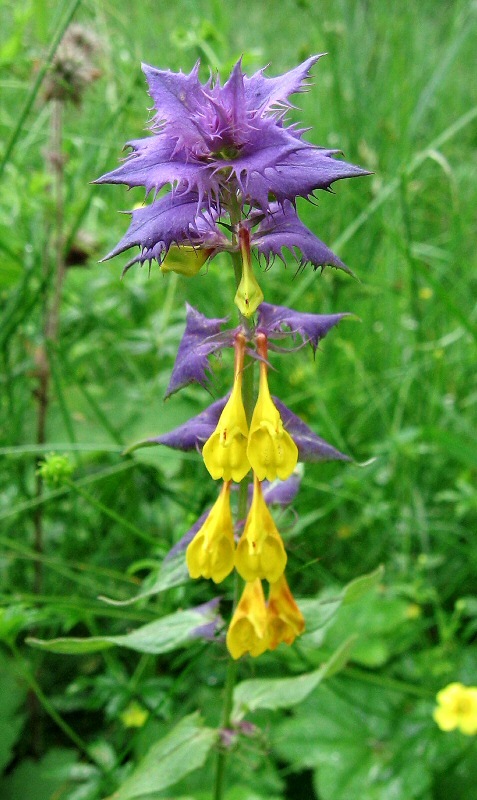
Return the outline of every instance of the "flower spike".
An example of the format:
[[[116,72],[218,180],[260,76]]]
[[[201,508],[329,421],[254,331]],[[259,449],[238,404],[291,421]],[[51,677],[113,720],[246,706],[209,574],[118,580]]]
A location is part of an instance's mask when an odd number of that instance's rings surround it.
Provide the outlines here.
[[[260,363],[260,378],[258,399],[252,417],[247,452],[248,459],[259,480],[274,481],[277,477],[283,481],[291,475],[297,463],[298,457],[298,448],[289,434],[284,428],[279,412],[273,402],[269,391],[267,373],[268,369],[266,361],[267,355],[267,340],[265,334],[258,334],[257,339],[257,350],[262,359]]]

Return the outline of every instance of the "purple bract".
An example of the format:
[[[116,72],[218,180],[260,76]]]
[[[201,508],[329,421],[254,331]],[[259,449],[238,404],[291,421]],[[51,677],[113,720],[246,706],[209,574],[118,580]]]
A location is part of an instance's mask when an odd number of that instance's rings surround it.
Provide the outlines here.
[[[239,59],[225,84],[211,78],[203,85],[199,80],[199,64],[187,75],[143,65],[155,109],[150,137],[129,141],[128,146],[133,150],[120,166],[97,179],[96,183],[124,184],[130,187],[142,186],[153,195],[151,204],[132,212],[132,222],[126,234],[106,258],[110,258],[134,246],[139,246],[140,253],[127,264],[162,262],[172,244],[208,248],[212,259],[219,251],[238,250],[233,209],[240,209],[242,219],[247,217],[251,226],[256,212],[263,214],[258,229],[252,236],[252,243],[268,262],[275,256],[283,259],[283,248],[300,251],[299,264],[310,263],[316,268],[327,264],[346,269],[338,257],[298,220],[294,207],[296,197],[310,198],[318,188],[327,190],[335,180],[368,174],[364,170],[335,157],[340,151],[317,147],[303,139],[303,130],[286,123],[285,116],[291,105],[288,96],[307,89],[310,70],[320,56],[312,56],[295,69],[275,78],[266,78],[261,70],[250,77],[243,74]],[[167,185],[171,193],[161,197],[157,194]],[[227,229],[233,234],[230,238],[224,233]]]

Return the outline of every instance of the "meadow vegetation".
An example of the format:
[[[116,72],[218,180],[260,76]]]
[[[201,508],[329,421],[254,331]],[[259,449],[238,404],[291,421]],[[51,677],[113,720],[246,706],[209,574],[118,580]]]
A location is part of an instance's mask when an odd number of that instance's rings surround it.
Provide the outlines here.
[[[302,597],[309,630],[291,647],[239,662],[239,680],[264,679],[262,697],[238,690],[226,800],[477,800],[476,738],[440,729],[433,718],[437,693],[453,681],[476,686],[477,662],[477,434],[475,210],[477,206],[477,84],[475,76],[476,3],[465,0],[382,3],[362,0],[283,0],[272,7],[262,0],[228,4],[215,0],[178,0],[174,3],[4,1],[1,11],[0,379],[0,601],[0,795],[4,800],[205,799],[209,797],[225,669],[224,641],[180,640],[165,648],[167,629],[159,626],[152,637],[132,638],[134,630],[207,602],[218,593],[207,581],[178,580],[162,566],[167,553],[215,498],[216,489],[199,456],[155,447],[123,452],[137,441],[169,431],[229,390],[231,359],[215,360],[209,393],[195,385],[163,402],[185,320],[186,301],[211,318],[228,315],[234,276],[224,253],[192,280],[135,267],[119,280],[127,256],[98,264],[124,234],[129,219],[120,213],[145,200],[143,190],[90,184],[118,164],[124,142],[143,137],[151,104],[139,63],[189,72],[199,57],[203,80],[211,69],[226,77],[240,55],[249,75],[268,63],[267,75],[281,74],[314,53],[327,52],[313,70],[313,90],[298,96],[290,117],[309,127],[310,142],[342,150],[347,160],[373,172],[370,177],[336,183],[332,192],[298,204],[301,218],[352,270],[357,280],[332,269],[299,271],[291,253],[261,276],[269,301],[315,313],[352,312],[321,344],[314,359],[310,348],[270,375],[271,389],[317,433],[354,460],[307,465],[293,510],[279,514],[295,596]],[[78,98],[57,99],[49,68],[68,23],[83,24],[93,35],[91,72]],[[273,693],[266,680],[307,675],[306,693],[288,683]],[[63,636],[85,640],[80,645],[34,646]],[[37,470],[52,451],[59,456],[56,472]],[[231,599],[225,582],[220,610],[227,619]]]

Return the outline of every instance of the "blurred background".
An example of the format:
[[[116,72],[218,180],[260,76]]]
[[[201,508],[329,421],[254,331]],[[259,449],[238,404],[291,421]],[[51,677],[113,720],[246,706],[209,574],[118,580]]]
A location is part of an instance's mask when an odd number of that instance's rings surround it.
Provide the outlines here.
[[[163,398],[184,326],[186,301],[210,317],[230,315],[234,276],[224,255],[193,280],[136,267],[120,280],[127,255],[99,264],[128,228],[126,212],[145,199],[142,189],[92,185],[90,181],[119,164],[125,142],[144,136],[152,107],[140,63],[187,73],[200,58],[202,80],[217,72],[224,80],[239,56],[248,75],[267,65],[266,75],[281,74],[314,53],[327,53],[313,69],[313,85],[289,114],[313,143],[343,151],[345,159],[373,172],[370,177],[339,183],[298,208],[303,221],[349,265],[357,280],[331,269],[298,272],[292,253],[260,277],[267,301],[315,313],[353,312],[323,342],[315,357],[305,349],[291,359],[274,354],[270,388],[319,435],[353,458],[353,462],[307,465],[294,508],[278,517],[290,554],[289,576],[295,597],[330,596],[355,577],[385,565],[383,580],[361,602],[342,610],[319,639],[241,666],[243,676],[292,674],[321,663],[352,630],[359,634],[349,665],[288,715],[277,711],[252,719],[260,731],[236,752],[227,800],[315,798],[319,800],[476,800],[475,739],[439,730],[432,718],[436,692],[453,681],[477,685],[477,499],[476,256],[477,160],[476,3],[463,0],[384,4],[370,0],[284,0],[271,6],[262,0],[157,3],[4,1],[0,8],[0,255],[0,456],[0,670],[0,735],[1,795],[6,800],[98,800],[116,790],[146,747],[187,711],[198,709],[213,720],[225,671],[221,644],[198,646],[157,658],[118,651],[71,657],[34,650],[24,638],[121,633],[163,615],[210,599],[216,592],[205,581],[184,585],[123,609],[103,603],[99,594],[126,601],[153,582],[163,557],[216,496],[199,457],[153,447],[122,456],[131,443],[170,430],[226,393],[233,366],[228,352],[215,365],[208,392],[194,385],[164,402]],[[209,798],[207,770],[183,779],[173,797]],[[51,479],[38,474],[39,460],[52,451],[69,459]]]

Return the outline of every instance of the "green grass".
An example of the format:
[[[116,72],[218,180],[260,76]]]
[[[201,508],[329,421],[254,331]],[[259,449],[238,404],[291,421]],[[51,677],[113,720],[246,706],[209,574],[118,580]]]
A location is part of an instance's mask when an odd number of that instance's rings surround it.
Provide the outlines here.
[[[299,798],[302,785],[319,800],[411,800],[476,800],[475,743],[461,734],[440,732],[431,717],[435,693],[453,680],[475,685],[477,468],[476,293],[475,247],[477,92],[475,77],[476,8],[472,2],[313,2],[285,0],[275,4],[246,0],[233,7],[215,0],[178,0],[173,4],[110,2],[50,3],[28,0],[20,5],[5,1],[1,10],[0,105],[0,354],[0,492],[1,658],[14,690],[0,694],[0,706],[18,734],[10,741],[0,726],[0,760],[7,770],[0,785],[5,800],[101,800],[120,786],[146,749],[185,715],[199,708],[209,725],[215,725],[224,671],[222,648],[199,646],[155,659],[114,650],[77,657],[38,652],[24,643],[25,637],[116,635],[214,596],[205,581],[180,586],[122,610],[97,600],[99,594],[126,600],[155,581],[162,558],[215,496],[199,458],[151,448],[123,458],[122,449],[138,440],[168,430],[204,408],[211,398],[198,386],[162,401],[184,324],[186,300],[211,317],[229,314],[233,277],[225,257],[213,261],[207,274],[188,281],[134,268],[120,281],[125,257],[97,264],[126,231],[127,218],[117,213],[144,199],[141,190],[94,186],[89,182],[118,163],[125,142],[143,135],[150,104],[139,62],[187,72],[200,56],[204,79],[212,68],[224,76],[241,54],[248,73],[269,63],[268,74],[279,74],[315,52],[327,52],[314,69],[314,84],[290,116],[311,129],[307,136],[317,144],[342,149],[347,159],[374,172],[370,177],[341,183],[298,210],[306,224],[339,254],[360,280],[326,269],[322,275],[277,262],[261,279],[268,301],[318,313],[349,311],[355,316],[330,332],[313,361],[311,350],[292,357],[274,354],[271,388],[320,435],[354,457],[356,464],[308,465],[294,511],[280,520],[290,551],[290,580],[295,596],[330,595],[358,575],[386,565],[381,590],[337,617],[322,638],[241,666],[241,677],[294,674],[318,667],[353,629],[361,636],[351,664],[290,713],[257,711],[252,719],[262,732],[241,744],[231,762],[229,800]],[[43,77],[71,14],[99,36],[99,75],[79,107],[69,106],[64,116],[64,240],[70,262],[63,285],[58,342],[48,352],[51,374],[45,441],[38,443],[38,363],[42,353],[44,304],[51,301],[54,276],[55,205],[51,159],[51,106],[44,101]],[[71,486],[37,492],[35,474],[39,453],[66,452],[76,467]],[[175,796],[206,798],[210,765],[174,787]],[[120,716],[133,698],[151,711],[145,727],[127,731]],[[216,366],[210,392],[218,398],[230,383],[231,362],[227,352]],[[39,512],[44,526],[40,553],[33,539]],[[53,780],[45,767],[57,752],[58,771]],[[341,753],[336,774],[329,772],[334,753]],[[310,737],[313,745],[306,756],[298,744]],[[349,715],[354,741],[341,723]]]

